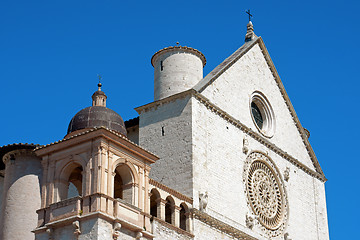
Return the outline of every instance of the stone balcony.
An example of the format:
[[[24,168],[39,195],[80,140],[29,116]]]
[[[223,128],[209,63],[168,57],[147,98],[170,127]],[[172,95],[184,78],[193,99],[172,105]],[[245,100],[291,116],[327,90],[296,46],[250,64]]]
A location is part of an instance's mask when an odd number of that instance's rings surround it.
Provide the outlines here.
[[[139,208],[121,199],[115,199],[103,194],[95,194],[83,197],[78,196],[54,203],[45,208],[40,209],[37,211],[38,215],[38,228],[54,225],[62,224],[83,218],[88,218],[95,214],[100,214],[112,221],[119,222],[122,226],[135,231],[142,231],[144,228],[151,229],[150,220],[150,215],[145,213]]]

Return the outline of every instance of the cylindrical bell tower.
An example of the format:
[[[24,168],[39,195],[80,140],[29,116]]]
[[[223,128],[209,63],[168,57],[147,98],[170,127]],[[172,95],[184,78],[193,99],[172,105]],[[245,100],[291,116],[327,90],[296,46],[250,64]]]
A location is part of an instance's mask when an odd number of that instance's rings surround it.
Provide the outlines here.
[[[5,175],[3,189],[3,196],[0,226],[0,239],[7,240],[34,239],[34,233],[31,232],[37,227],[37,215],[36,211],[41,207],[40,182],[40,178],[42,175],[41,159],[35,155],[34,150],[33,152],[34,145],[18,146],[18,149],[7,152],[3,157],[3,160],[5,164]]]
[[[171,46],[163,49],[155,53],[152,58],[151,62],[154,68],[154,100],[156,101],[167,97],[187,90],[195,86],[203,77],[203,68],[206,63],[206,58],[200,51],[186,46]]]

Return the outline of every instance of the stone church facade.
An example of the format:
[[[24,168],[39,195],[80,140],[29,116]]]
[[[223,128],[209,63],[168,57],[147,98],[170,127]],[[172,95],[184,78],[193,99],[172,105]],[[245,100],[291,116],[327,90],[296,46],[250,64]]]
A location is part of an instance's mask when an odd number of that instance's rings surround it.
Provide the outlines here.
[[[10,144],[0,148],[1,163],[0,168],[0,240],[21,239],[53,240],[68,239],[247,239],[324,240],[329,238],[324,184],[326,180],[308,139],[310,134],[301,124],[298,118],[261,37],[254,35],[253,26],[249,21],[244,44],[223,62],[203,78],[203,67],[206,63],[205,56],[199,51],[190,47],[176,46],[165,48],[155,53],[151,60],[154,70],[154,102],[136,108],[139,117],[124,122],[117,113],[106,107],[107,96],[101,89],[101,83],[92,97],[92,106],[85,108],[76,114],[70,122],[67,135],[62,140],[45,145],[23,144]]]

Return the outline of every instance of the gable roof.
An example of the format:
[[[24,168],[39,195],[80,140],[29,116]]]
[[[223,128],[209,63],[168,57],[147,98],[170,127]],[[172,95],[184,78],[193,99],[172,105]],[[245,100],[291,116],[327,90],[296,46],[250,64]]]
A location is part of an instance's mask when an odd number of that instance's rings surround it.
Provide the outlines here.
[[[311,146],[305,131],[301,124],[293,106],[276,69],[261,37],[255,37],[251,40],[246,42],[242,46],[226,59],[206,76],[196,85],[192,88],[200,93],[202,92],[210,85],[220,76],[250,50],[254,45],[258,44],[261,49],[263,54],[270,69],[276,82],[294,122],[298,130],[304,144],[313,164],[317,172],[322,175],[326,179],[322,170],[315,154]]]

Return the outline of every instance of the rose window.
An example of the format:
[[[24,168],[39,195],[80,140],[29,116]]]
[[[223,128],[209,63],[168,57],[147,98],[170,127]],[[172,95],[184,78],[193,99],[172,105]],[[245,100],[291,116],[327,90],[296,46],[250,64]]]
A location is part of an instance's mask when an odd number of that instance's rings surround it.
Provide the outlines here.
[[[287,215],[287,208],[285,192],[283,185],[279,177],[279,174],[272,162],[262,153],[255,152],[250,154],[246,162],[244,181],[245,181],[248,200],[249,205],[256,216],[260,224],[270,231],[276,231],[271,233],[271,235],[278,235],[277,230],[281,231],[284,227],[284,225]]]

